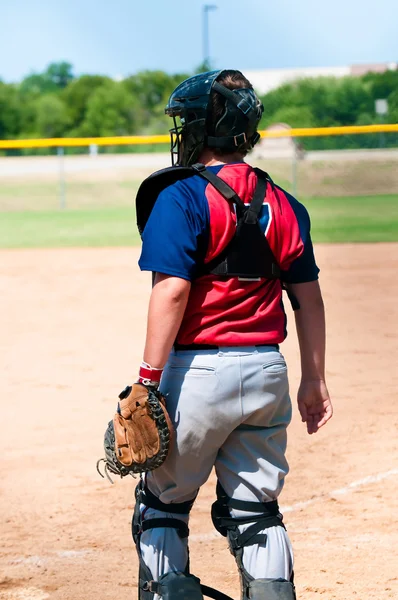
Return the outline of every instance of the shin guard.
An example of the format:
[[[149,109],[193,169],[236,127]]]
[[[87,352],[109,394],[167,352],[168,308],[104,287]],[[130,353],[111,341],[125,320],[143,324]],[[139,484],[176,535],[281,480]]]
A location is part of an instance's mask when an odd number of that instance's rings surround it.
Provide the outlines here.
[[[185,522],[176,518],[155,518],[143,520],[140,507],[141,503],[151,508],[166,512],[171,512],[179,514],[189,514],[194,500],[170,506],[163,503],[149,491],[141,480],[135,489],[136,503],[132,521],[132,533],[139,559],[139,587],[138,600],[153,600],[156,593],[166,600],[172,598],[176,600],[202,600],[203,597],[200,590],[200,581],[189,573],[189,560],[184,572],[169,572],[160,577],[158,581],[154,581],[151,571],[143,559],[140,544],[141,534],[146,530],[159,527],[168,527],[176,529],[178,534],[182,538],[188,537],[189,529]]]
[[[246,545],[265,543],[268,535],[260,532],[267,528],[277,526],[284,527],[277,501],[263,503],[236,500],[227,496],[221,485],[217,482],[217,500],[212,506],[212,519],[215,527],[228,541],[230,550],[235,558],[239,572],[241,584],[241,594],[242,600],[291,600],[295,599],[293,583],[283,579],[254,579],[243,566],[243,550]],[[231,517],[230,508],[257,514],[250,514],[246,517]],[[239,525],[251,524],[240,534]]]

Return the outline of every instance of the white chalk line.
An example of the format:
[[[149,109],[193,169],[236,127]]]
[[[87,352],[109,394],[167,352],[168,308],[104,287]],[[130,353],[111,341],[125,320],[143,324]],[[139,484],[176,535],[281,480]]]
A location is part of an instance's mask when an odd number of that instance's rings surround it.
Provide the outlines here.
[[[33,555],[26,557],[17,557],[10,560],[8,564],[20,564],[31,565],[39,567],[46,565],[55,556],[64,559],[79,559],[83,558],[88,554],[92,553],[92,549],[88,550],[72,550],[54,551],[51,555],[43,556]]]
[[[381,481],[398,475],[398,469],[391,469],[389,471],[375,475],[371,475],[359,480],[351,482],[351,483],[344,487],[335,489],[327,493],[316,496],[306,501],[299,502],[286,506],[281,506],[280,509],[282,514],[299,510],[320,501],[337,496],[348,494],[353,490],[362,486]],[[204,534],[191,534],[189,540],[202,542],[220,538],[223,537],[216,531]]]
[[[1,598],[5,600],[45,600],[50,597],[48,593],[38,588],[30,587],[25,588],[14,588],[6,590],[3,589],[1,592]]]

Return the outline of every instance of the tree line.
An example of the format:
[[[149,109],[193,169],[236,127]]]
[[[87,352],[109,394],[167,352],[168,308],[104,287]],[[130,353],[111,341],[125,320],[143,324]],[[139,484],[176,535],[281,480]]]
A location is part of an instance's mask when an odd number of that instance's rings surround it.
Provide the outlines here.
[[[43,73],[30,74],[18,83],[7,83],[0,81],[0,139],[137,135],[167,133],[170,126],[170,119],[164,115],[164,108],[171,92],[181,81],[194,73],[169,74],[162,71],[144,71],[117,81],[104,75],[83,75],[76,77],[70,64],[66,62],[51,63]],[[388,113],[384,118],[385,122],[398,122],[398,71],[387,71],[383,73],[369,73],[360,77],[350,76],[340,78],[322,77],[311,79],[304,79],[283,85],[261,97],[265,109],[260,129],[276,122],[282,122],[294,127],[310,127],[340,125],[371,124],[381,120],[375,112],[375,99],[385,98],[388,102]],[[342,147],[355,145],[361,137],[361,145],[372,145],[375,141],[375,136],[356,136],[356,143],[349,135],[345,141],[326,138],[303,140],[305,147]],[[394,143],[398,140],[398,136],[394,136]]]

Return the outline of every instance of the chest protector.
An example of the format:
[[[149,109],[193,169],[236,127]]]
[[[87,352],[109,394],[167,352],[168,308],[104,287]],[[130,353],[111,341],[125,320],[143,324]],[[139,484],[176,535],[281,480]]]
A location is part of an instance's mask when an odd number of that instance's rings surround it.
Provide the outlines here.
[[[209,274],[213,274],[220,277],[238,277],[242,280],[275,279],[280,279],[280,268],[276,261],[267,239],[261,230],[258,218],[266,196],[267,184],[273,185],[267,173],[255,168],[254,170],[257,176],[257,183],[251,203],[247,206],[230,186],[218,176],[201,164],[196,164],[190,167],[172,167],[156,172],[145,180],[139,188],[136,199],[137,225],[141,236],[153,207],[161,191],[177,181],[198,175],[208,181],[222,196],[227,201],[232,201],[235,206],[237,219],[236,232],[233,238],[223,251],[210,262],[204,263],[198,267],[198,277]]]

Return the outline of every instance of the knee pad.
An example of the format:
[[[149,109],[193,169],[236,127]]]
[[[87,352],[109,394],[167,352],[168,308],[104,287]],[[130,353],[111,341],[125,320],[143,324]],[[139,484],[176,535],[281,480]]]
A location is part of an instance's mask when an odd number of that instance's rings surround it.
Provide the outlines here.
[[[249,596],[250,586],[256,582],[277,581],[281,582],[286,580],[255,580],[243,566],[243,548],[248,545],[266,543],[267,535],[259,532],[269,527],[278,526],[284,527],[277,501],[263,503],[242,501],[228,497],[218,481],[217,486],[217,500],[212,506],[212,520],[215,527],[228,541],[230,550],[236,561],[240,575],[242,599],[248,598],[257,600],[269,598],[265,595]],[[246,517],[231,517],[229,508],[255,513]],[[242,534],[239,530],[239,525],[250,524]],[[273,585],[267,583],[269,591],[266,593],[271,593]],[[253,588],[252,594],[258,589],[257,583]],[[280,596],[281,600],[285,600],[285,596]],[[290,600],[290,596],[286,596],[286,600]],[[286,582],[291,586],[291,582]],[[272,595],[269,600],[273,600]]]
[[[163,503],[145,487],[142,479],[137,486],[135,491],[136,503],[132,521],[132,534],[136,547],[139,560],[139,600],[153,600],[155,593],[163,596],[165,600],[168,600],[180,584],[183,591],[182,600],[192,596],[192,600],[202,599],[202,596],[185,593],[185,589],[190,590],[194,588],[197,581],[200,589],[200,581],[189,575],[189,559],[184,572],[168,573],[162,576],[159,581],[154,581],[150,570],[143,560],[140,545],[141,534],[146,530],[158,527],[170,527],[176,529],[178,534],[181,538],[188,537],[189,529],[185,522],[176,518],[154,518],[143,521],[140,508],[141,504],[161,511],[179,514],[189,514],[195,499],[191,501],[172,505]],[[175,600],[180,600],[180,596],[174,595]],[[187,581],[183,580],[183,576],[187,576]],[[170,576],[179,575],[175,578]]]

